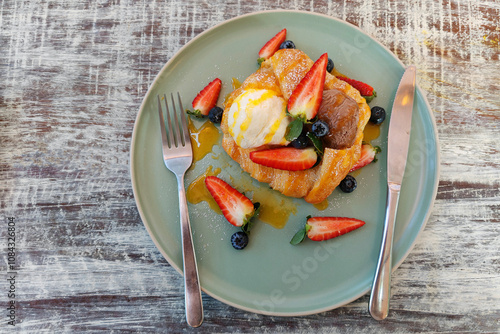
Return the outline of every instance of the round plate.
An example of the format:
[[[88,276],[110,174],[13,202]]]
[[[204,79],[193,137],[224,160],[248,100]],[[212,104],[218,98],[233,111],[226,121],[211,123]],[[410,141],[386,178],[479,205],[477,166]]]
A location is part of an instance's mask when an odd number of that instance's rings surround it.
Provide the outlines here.
[[[330,195],[328,208],[322,211],[300,199],[289,199],[297,209],[283,229],[277,229],[257,219],[251,232],[249,245],[241,252],[231,248],[230,237],[237,229],[209,208],[205,202],[189,206],[194,241],[203,291],[227,304],[249,311],[271,315],[303,315],[326,311],[346,304],[369,292],[372,281],[382,236],[386,196],[386,164],[388,120],[381,127],[381,136],[372,143],[383,148],[378,161],[363,168],[357,176],[358,188],[349,195],[336,190]],[[166,168],[162,160],[156,95],[180,91],[186,109],[199,90],[216,77],[224,82],[220,100],[231,91],[231,78],[242,81],[257,69],[257,54],[263,44],[283,28],[287,28],[287,37],[314,60],[326,51],[338,70],[350,77],[369,83],[376,89],[378,96],[371,104],[386,108],[389,118],[393,99],[405,67],[389,50],[354,26],[327,16],[299,11],[268,11],[241,16],[220,24],[204,32],[185,45],[161,70],[144,99],[135,124],[131,147],[131,175],[135,199],[142,219],[155,244],[171,265],[181,273],[182,261],[176,178]],[[421,91],[417,89],[414,110],[408,162],[401,194],[394,237],[393,258],[395,268],[404,260],[424,227],[437,191],[439,158],[436,128],[431,110]],[[296,247],[288,243],[297,230],[302,228],[308,215],[353,217],[367,222],[363,227],[346,235],[323,242],[305,241]],[[210,166],[223,168],[220,176],[242,192],[242,178],[249,178],[223,151],[219,145],[213,151],[189,170],[186,176],[186,186]]]

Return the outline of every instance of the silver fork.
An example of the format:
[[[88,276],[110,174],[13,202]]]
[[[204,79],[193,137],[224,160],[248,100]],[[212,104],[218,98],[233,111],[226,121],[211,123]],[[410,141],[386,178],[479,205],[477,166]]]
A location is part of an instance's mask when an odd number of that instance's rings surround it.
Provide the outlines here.
[[[171,118],[170,112],[165,94],[163,96],[165,102],[167,121],[166,123],[163,115],[160,96],[158,94],[158,110],[160,119],[160,123],[162,142],[163,158],[167,168],[176,175],[178,185],[181,233],[183,256],[183,266],[185,289],[185,303],[187,323],[193,327],[197,327],[201,325],[203,321],[203,308],[197,266],[193,243],[184,185],[184,177],[185,173],[192,163],[193,155],[185,112],[183,111],[182,102],[179,93],[177,93],[180,112],[181,126],[179,126],[178,114],[175,105],[173,94],[171,94],[171,99],[173,111],[173,121]],[[165,129],[165,124],[168,129]]]

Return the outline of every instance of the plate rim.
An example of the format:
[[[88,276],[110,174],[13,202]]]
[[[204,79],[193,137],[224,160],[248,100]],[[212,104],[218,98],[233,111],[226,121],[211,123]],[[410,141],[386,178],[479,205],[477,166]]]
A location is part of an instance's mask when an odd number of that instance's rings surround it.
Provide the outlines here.
[[[160,246],[160,244],[145,221],[145,214],[142,209],[137,200],[137,181],[134,177],[135,173],[133,158],[135,151],[134,145],[137,139],[137,131],[139,120],[142,114],[148,98],[151,92],[156,86],[161,75],[168,67],[171,63],[175,61],[180,53],[198,40],[219,27],[250,16],[256,16],[271,13],[293,13],[306,15],[317,16],[335,21],[347,25],[370,38],[391,55],[405,69],[404,63],[390,50],[378,40],[352,23],[325,14],[300,10],[296,10],[277,9],[275,10],[267,10],[257,11],[240,15],[234,17],[223,21],[205,30],[190,40],[175,52],[175,54],[167,61],[156,75],[143,98],[135,120],[130,145],[130,151],[129,160],[130,166],[129,170],[134,198],[141,220],[149,235],[156,247],[167,261],[177,272],[183,276],[183,271],[166,253]],[[419,239],[426,225],[433,210],[438,188],[441,168],[441,156],[437,126],[434,114],[425,94],[417,84],[416,88],[421,96],[426,107],[432,124],[436,146],[436,172],[434,180],[434,186],[430,203],[420,228],[415,238],[399,261],[393,265],[392,273],[398,268],[411,252]],[[369,292],[370,288],[365,290],[349,299],[330,306],[302,312],[283,312],[269,311],[252,308],[237,304],[209,292],[204,288],[200,286],[202,291],[213,298],[233,307],[249,312],[271,316],[283,316],[287,317],[311,315],[329,311],[346,305],[363,296]]]

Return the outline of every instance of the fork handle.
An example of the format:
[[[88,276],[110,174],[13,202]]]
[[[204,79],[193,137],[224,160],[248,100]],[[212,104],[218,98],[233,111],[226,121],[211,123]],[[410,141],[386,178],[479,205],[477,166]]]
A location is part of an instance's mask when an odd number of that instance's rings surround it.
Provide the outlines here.
[[[203,308],[198,273],[196,260],[192,236],[185,192],[184,183],[184,175],[177,176],[179,199],[182,244],[183,250],[183,264],[185,295],[185,306],[187,323],[193,327],[197,327],[201,325],[203,321]]]

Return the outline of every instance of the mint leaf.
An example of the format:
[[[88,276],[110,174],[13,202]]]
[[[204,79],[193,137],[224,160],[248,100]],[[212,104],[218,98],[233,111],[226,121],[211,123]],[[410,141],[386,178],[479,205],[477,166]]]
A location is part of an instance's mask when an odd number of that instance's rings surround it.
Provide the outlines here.
[[[320,138],[319,138],[313,133],[308,131],[307,136],[310,139],[318,154],[318,155],[323,156],[324,152],[324,147],[322,142]]]
[[[302,242],[304,239],[306,235],[306,229],[305,227],[301,229],[293,236],[293,237],[290,242],[290,244],[295,245],[296,245]]]
[[[296,118],[288,125],[285,134],[285,139],[290,142],[294,140],[299,137],[302,132],[303,126],[303,122],[299,119]]]
[[[253,221],[251,220],[249,220],[249,221],[241,226],[241,230],[248,235],[249,233],[250,235],[250,231],[253,225]]]

